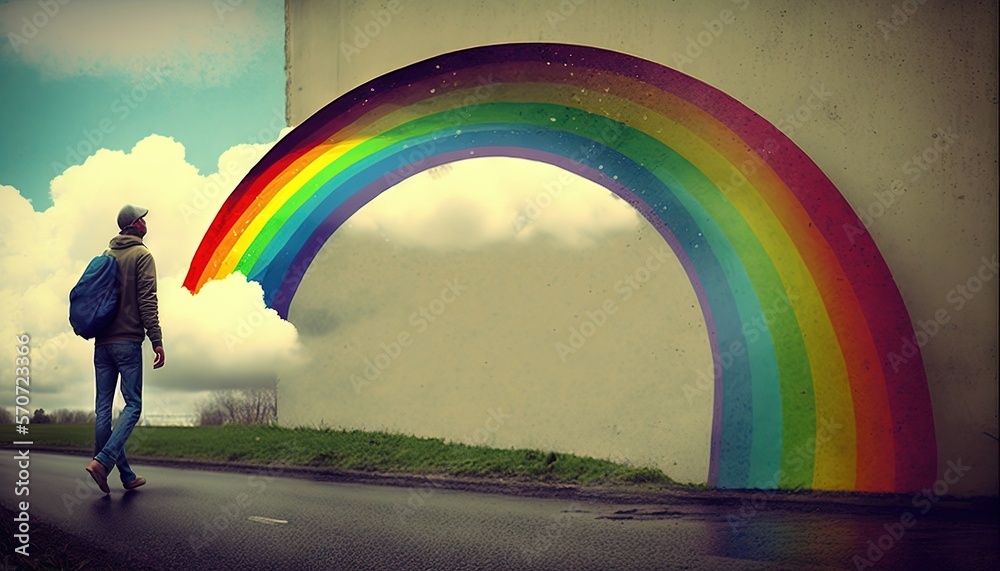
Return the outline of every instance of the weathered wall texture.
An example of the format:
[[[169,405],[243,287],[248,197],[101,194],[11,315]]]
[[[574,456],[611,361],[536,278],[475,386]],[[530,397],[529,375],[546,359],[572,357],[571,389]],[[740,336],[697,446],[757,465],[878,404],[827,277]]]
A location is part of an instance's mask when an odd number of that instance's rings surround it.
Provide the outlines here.
[[[490,43],[544,41],[586,44],[635,55],[679,69],[735,97],[781,129],[824,170],[866,224],[894,276],[921,341],[935,418],[940,475],[958,460],[972,468],[956,482],[948,482],[947,494],[997,494],[997,4],[991,1],[805,2],[534,1],[488,2],[329,1],[288,3],[288,115],[293,125],[349,89],[396,68],[449,51]],[[585,310],[604,297],[589,290],[642,263],[642,255],[625,260],[596,251],[568,256],[551,249],[490,251],[476,257],[432,256],[372,244],[350,233],[336,236],[326,246],[332,255],[309,270],[290,315],[310,349],[327,351],[309,378],[281,380],[281,411],[284,422],[387,429],[495,445],[553,448],[659,466],[680,480],[705,481],[711,398],[688,400],[678,388],[694,371],[711,368],[711,355],[693,309],[694,295],[678,269],[649,282],[656,293],[625,309],[638,314],[592,353],[600,362],[649,336],[642,324],[667,319],[683,324],[667,342],[685,356],[616,361],[615,377],[632,381],[609,391],[599,362],[578,362],[573,383],[544,384],[566,370],[530,370],[532,337],[504,344],[518,319],[570,320],[546,303],[544,278],[554,263],[578,285],[560,293],[559,304]],[[462,300],[472,308],[449,326],[432,330],[373,385],[357,392],[345,378],[398,332],[415,328],[406,316],[434,297],[457,267],[482,288]],[[349,307],[345,289],[393,291],[394,304],[369,311],[392,315],[372,324],[363,336],[344,340],[329,325],[321,326],[325,299]],[[491,301],[523,311],[483,323]],[[630,240],[636,253],[658,237],[644,226]],[[474,364],[472,346],[489,346],[492,363]],[[467,383],[435,384],[452,373],[470,374],[483,371]],[[667,371],[674,386],[653,386]],[[513,285],[495,277],[524,275]],[[483,339],[468,340],[479,323]],[[498,407],[511,416],[496,420]]]

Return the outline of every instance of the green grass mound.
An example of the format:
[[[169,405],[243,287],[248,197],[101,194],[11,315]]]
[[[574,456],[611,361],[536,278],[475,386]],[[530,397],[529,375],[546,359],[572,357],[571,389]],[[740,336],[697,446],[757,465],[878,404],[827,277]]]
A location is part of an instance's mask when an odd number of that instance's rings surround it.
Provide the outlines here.
[[[425,438],[377,432],[268,426],[227,425],[214,427],[136,427],[128,443],[129,455],[230,462],[324,467],[354,471],[488,478],[504,478],[524,481],[583,484],[671,485],[673,481],[658,469],[623,465],[608,461],[548,451],[520,449],[498,449],[447,442],[438,438]],[[60,446],[88,450],[93,449],[93,425],[48,424],[31,426],[32,439],[38,445]]]

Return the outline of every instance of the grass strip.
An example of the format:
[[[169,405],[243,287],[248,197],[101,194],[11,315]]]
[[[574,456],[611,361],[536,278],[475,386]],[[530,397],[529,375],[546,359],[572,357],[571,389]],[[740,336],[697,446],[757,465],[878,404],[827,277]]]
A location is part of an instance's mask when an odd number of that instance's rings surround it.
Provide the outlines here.
[[[637,484],[676,485],[670,478],[655,468],[627,466],[609,461],[547,451],[523,449],[498,449],[447,442],[439,438],[425,438],[379,432],[269,426],[226,425],[214,427],[136,427],[128,442],[129,455],[214,461],[325,467],[353,471],[488,478],[507,478],[527,481],[572,484]],[[93,424],[36,424],[31,426],[31,437],[36,445],[62,446],[89,451],[93,449]]]

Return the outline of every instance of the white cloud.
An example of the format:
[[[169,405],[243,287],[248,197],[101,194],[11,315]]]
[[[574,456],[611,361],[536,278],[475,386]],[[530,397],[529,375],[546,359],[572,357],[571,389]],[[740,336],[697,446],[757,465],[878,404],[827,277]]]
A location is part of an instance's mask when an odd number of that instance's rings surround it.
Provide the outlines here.
[[[75,336],[68,326],[68,293],[91,258],[107,248],[108,240],[117,233],[116,214],[122,204],[133,203],[148,208],[149,233],[145,239],[157,263],[159,306],[168,364],[154,373],[151,369],[151,354],[146,354],[147,383],[174,393],[173,402],[190,406],[190,399],[179,398],[178,391],[199,392],[218,388],[259,385],[301,361],[296,329],[264,306],[261,286],[238,275],[207,285],[199,296],[192,296],[181,284],[198,243],[228,194],[272,144],[235,146],[219,158],[220,171],[203,177],[184,158],[184,146],[171,139],[154,135],[139,142],[130,152],[100,150],[52,181],[53,206],[39,213],[12,187],[0,185],[0,223],[6,231],[0,236],[0,271],[5,276],[0,289],[0,337],[9,338],[25,332],[31,336],[34,405],[51,408],[90,408],[93,397],[92,343]],[[253,323],[251,331],[240,329],[241,319]],[[236,335],[235,342],[226,335],[231,330]]]
[[[575,247],[588,246],[610,234],[635,229],[639,224],[639,213],[623,200],[601,186],[546,163],[511,158],[480,158],[461,161],[414,175],[377,197],[355,214],[346,225],[347,231],[377,233],[389,240],[410,246],[416,245],[445,250],[472,249],[489,244],[513,241],[523,242],[535,238],[550,238],[561,244]]]
[[[266,385],[279,373],[286,374],[302,363],[302,357],[299,353],[298,333],[292,324],[281,319],[274,310],[264,307],[263,291],[257,282],[248,282],[242,274],[234,273],[221,280],[213,280],[204,285],[197,295],[191,295],[175,277],[162,281],[160,298],[163,329],[170,333],[171,385],[177,388],[197,390]]]
[[[100,2],[30,1],[12,2],[0,5],[0,30],[5,41],[4,52],[40,69],[45,76],[53,77],[126,75],[136,80],[146,75],[148,69],[156,69],[183,83],[202,85],[223,85],[253,64],[253,56],[270,42],[280,41],[281,26],[269,25],[266,20],[281,16],[273,4],[251,0],[188,1],[130,0],[105,0]]]

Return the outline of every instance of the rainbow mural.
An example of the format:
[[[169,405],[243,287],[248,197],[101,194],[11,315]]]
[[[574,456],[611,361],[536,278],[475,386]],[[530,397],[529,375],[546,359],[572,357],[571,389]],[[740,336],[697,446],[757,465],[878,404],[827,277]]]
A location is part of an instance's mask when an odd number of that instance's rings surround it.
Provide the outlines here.
[[[915,491],[935,480],[937,463],[934,423],[921,355],[900,358],[901,348],[915,339],[912,325],[892,276],[871,237],[834,185],[800,149],[767,121],[728,95],[676,70],[632,56],[587,46],[525,43],[479,47],[442,55],[380,76],[333,101],[279,141],[227,198],[195,253],[184,285],[194,293],[208,281],[239,271],[262,285],[266,303],[285,318],[305,270],[332,233],[372,198],[415,173],[458,160],[490,156],[518,157],[553,164],[603,185],[631,203],[659,231],[681,261],[700,301],[715,361],[714,404],[708,484],[726,488],[803,488],[884,492]],[[680,390],[666,398],[683,398]]]

